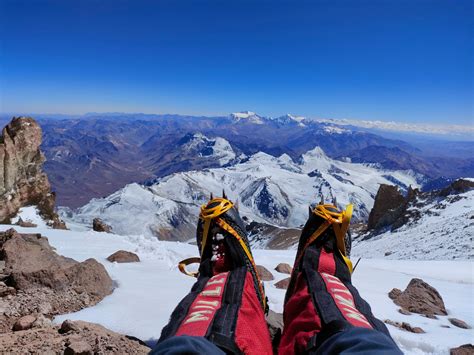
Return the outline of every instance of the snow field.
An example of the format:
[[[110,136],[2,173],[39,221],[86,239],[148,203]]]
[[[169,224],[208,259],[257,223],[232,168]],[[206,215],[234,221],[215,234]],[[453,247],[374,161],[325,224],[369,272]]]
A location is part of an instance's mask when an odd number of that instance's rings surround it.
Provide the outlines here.
[[[44,228],[24,228],[13,226],[17,231],[25,233],[40,233],[47,237],[59,254],[81,261],[93,257],[104,265],[117,286],[113,293],[97,305],[72,314],[62,315],[55,318],[55,322],[59,323],[66,319],[83,320],[101,324],[110,329],[122,333],[135,336],[150,343],[155,342],[175,306],[187,293],[194,282],[193,278],[181,274],[177,268],[178,261],[187,257],[199,255],[196,246],[184,243],[159,241],[153,237],[139,236],[125,236],[87,231],[67,231]],[[375,315],[382,320],[405,321],[414,326],[421,326],[427,334],[414,334],[388,326],[394,338],[404,352],[411,354],[431,353],[436,354],[448,354],[449,348],[472,342],[474,338],[474,330],[465,330],[452,326],[446,318],[451,317],[462,319],[472,326],[474,322],[474,314],[472,303],[474,292],[474,263],[467,261],[414,261],[362,259],[354,274],[354,285],[358,288],[360,293],[371,305]],[[398,307],[388,298],[387,293],[394,287],[404,289],[413,276],[421,278],[436,288],[444,299],[449,315],[435,320],[416,315],[405,316],[398,312]],[[264,283],[271,310],[282,313],[285,290],[275,289],[274,284],[279,280],[289,276],[273,270],[279,262],[286,262],[292,265],[295,251],[253,250],[256,263],[264,266],[274,274],[275,280]],[[141,263],[121,264],[107,262],[106,257],[120,249],[136,252],[141,259]],[[12,227],[7,225],[0,225],[2,231]],[[442,328],[446,324],[451,328]]]

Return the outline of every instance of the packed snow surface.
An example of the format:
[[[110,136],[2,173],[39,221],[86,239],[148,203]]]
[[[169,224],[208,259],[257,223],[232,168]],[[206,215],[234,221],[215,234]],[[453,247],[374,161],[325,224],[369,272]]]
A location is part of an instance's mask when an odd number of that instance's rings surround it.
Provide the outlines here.
[[[152,343],[158,338],[172,311],[180,299],[186,295],[194,282],[193,278],[185,276],[178,271],[177,264],[183,258],[197,255],[196,246],[184,243],[159,241],[155,238],[144,236],[125,236],[87,231],[68,231],[43,228],[23,228],[14,226],[19,232],[44,234],[60,254],[82,261],[92,257],[103,263],[109,273],[116,283],[117,287],[111,295],[95,306],[75,313],[55,317],[58,323],[66,319],[81,320],[99,323],[117,332],[135,336]],[[405,353],[414,354],[428,353],[448,354],[449,348],[472,342],[474,330],[466,330],[454,327],[448,322],[448,317],[456,317],[474,326],[474,311],[472,304],[474,293],[474,264],[468,261],[410,261],[363,259],[355,272],[353,282],[363,296],[371,305],[374,313],[378,318],[409,322],[413,326],[421,326],[427,334],[414,334],[388,326],[392,335],[397,343]],[[394,287],[404,289],[413,277],[421,278],[436,288],[444,299],[449,315],[434,319],[430,319],[417,315],[404,316],[397,311],[398,307],[388,298],[387,293]],[[253,250],[256,263],[263,265],[274,273],[275,280],[265,283],[270,309],[280,313],[283,308],[284,291],[275,288],[274,283],[288,276],[273,270],[279,262],[293,263],[294,251]],[[142,260],[138,263],[120,264],[107,262],[106,257],[120,249],[136,252]],[[12,226],[0,225],[0,230],[6,230]]]

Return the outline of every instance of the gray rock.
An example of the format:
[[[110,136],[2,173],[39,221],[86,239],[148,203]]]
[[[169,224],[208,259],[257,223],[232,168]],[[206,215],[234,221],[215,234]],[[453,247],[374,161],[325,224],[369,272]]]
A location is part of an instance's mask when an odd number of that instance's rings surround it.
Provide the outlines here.
[[[449,318],[450,323],[457,327],[464,329],[471,329],[471,328],[466,322],[456,318]]]

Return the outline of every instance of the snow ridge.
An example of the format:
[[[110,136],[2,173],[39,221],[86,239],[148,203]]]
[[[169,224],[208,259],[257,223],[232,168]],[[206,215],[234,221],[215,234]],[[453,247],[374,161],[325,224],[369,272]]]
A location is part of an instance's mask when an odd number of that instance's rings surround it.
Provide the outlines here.
[[[325,201],[333,201],[337,196],[337,203],[342,207],[350,203],[354,204],[354,221],[366,221],[373,203],[379,184],[394,184],[386,178],[391,176],[405,186],[418,187],[419,176],[409,172],[384,170],[362,164],[356,164],[334,160],[326,156],[321,148],[317,147],[302,156],[299,162],[295,162],[286,154],[276,157],[260,152],[252,156],[248,160],[231,166],[178,173],[159,179],[151,187],[132,184],[103,199],[95,199],[80,209],[72,217],[63,216],[72,222],[89,225],[94,217],[101,217],[118,234],[141,234],[158,236],[162,239],[187,241],[193,237],[200,206],[206,202],[211,192],[216,195],[224,189],[231,200],[240,200],[239,208],[242,215],[254,221],[285,227],[300,227],[306,222],[308,205],[318,202],[322,196]]]

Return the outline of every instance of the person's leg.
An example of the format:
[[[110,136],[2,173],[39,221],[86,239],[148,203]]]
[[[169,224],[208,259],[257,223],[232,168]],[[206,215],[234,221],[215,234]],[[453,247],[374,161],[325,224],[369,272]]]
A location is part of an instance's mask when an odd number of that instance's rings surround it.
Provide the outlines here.
[[[343,215],[331,214],[335,210],[328,206],[324,207],[318,206],[310,216],[303,230],[289,287],[286,294],[284,312],[284,329],[279,348],[280,354],[305,353],[335,353],[356,354],[381,353],[400,354],[401,352],[391,338],[385,325],[374,317],[367,302],[363,300],[351,282],[351,272],[352,266],[345,256],[344,238],[346,233]]]
[[[212,199],[201,211],[197,234],[198,246],[201,252],[201,259],[198,278],[190,293],[180,302],[172,314],[168,324],[163,330],[156,351],[172,340],[172,344],[184,342],[184,336],[203,337],[220,349],[230,353],[261,354],[272,354],[272,346],[264,314],[266,303],[263,286],[257,274],[243,224],[236,210],[227,199]]]

